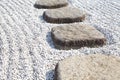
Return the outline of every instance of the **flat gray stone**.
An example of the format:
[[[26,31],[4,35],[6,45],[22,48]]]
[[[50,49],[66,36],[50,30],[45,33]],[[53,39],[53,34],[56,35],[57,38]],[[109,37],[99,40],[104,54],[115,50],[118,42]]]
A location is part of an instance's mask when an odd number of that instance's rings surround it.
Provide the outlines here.
[[[49,8],[47,9],[52,8],[58,8],[63,7],[68,5],[68,4],[67,0],[37,0],[34,6],[35,6],[35,7],[40,9],[41,8]]]
[[[78,22],[82,22],[85,18],[86,13],[84,11],[77,9],[79,8],[69,7],[62,7],[64,8],[55,9],[51,9],[44,12],[43,16],[44,20],[50,23],[69,23]]]
[[[66,24],[68,25],[59,26],[52,28],[51,32],[51,36],[55,46],[57,49],[72,49],[70,48],[74,49],[77,49],[83,47],[93,47],[104,46],[102,45],[106,44],[106,39],[103,34],[93,27],[85,24]]]
[[[96,54],[90,54],[92,55],[76,56],[70,57],[59,62],[56,67],[55,70],[55,79],[53,80],[120,80],[120,57],[113,56],[109,55],[108,57],[108,55]]]

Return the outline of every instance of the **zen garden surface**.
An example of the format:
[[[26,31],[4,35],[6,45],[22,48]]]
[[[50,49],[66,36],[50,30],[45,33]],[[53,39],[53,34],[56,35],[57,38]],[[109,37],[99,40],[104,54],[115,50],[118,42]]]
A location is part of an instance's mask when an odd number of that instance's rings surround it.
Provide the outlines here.
[[[70,7],[74,7],[80,9],[78,10],[83,10],[87,13],[84,22],[77,22],[78,25],[82,24],[81,23],[90,25],[100,32],[100,33],[104,35],[107,40],[107,44],[103,46],[89,48],[88,46],[77,49],[63,50],[59,50],[55,48],[53,40],[51,37],[51,31],[54,27],[59,26],[64,26],[64,24],[57,24],[47,23],[44,19],[43,15],[45,10],[46,11],[48,10],[46,9],[38,9],[34,7],[36,5],[34,5],[36,1],[34,0],[1,0],[0,3],[0,80],[51,80],[55,77],[54,73],[55,67],[58,62],[67,58],[71,56],[78,55],[82,57],[83,57],[87,54],[102,54],[119,56],[120,52],[120,1],[118,0],[93,0],[95,1],[89,0],[68,0],[69,5],[67,4],[62,6],[64,6],[68,5]],[[116,79],[114,80],[118,80],[117,75],[113,75]],[[76,59],[73,63],[73,64],[76,63]],[[99,61],[102,61],[101,57]],[[115,63],[116,65],[116,62],[112,62],[110,63]],[[112,58],[109,60],[113,61]],[[109,76],[108,80],[111,79]],[[59,80],[64,80],[62,79],[56,79]],[[53,5],[55,4],[47,3]],[[83,62],[84,63],[85,62],[81,60],[81,62]],[[119,66],[113,66],[115,67],[113,68],[117,67]],[[117,62],[119,63],[119,59]],[[114,60],[116,60],[115,57]],[[70,64],[72,64],[71,61]],[[77,79],[72,79],[75,80]]]

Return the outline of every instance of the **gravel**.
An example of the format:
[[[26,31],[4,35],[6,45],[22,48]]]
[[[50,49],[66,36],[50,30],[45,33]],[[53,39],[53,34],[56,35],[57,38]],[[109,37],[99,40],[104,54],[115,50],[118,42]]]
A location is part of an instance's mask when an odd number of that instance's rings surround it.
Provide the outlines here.
[[[80,9],[81,9],[85,10],[88,14],[88,16],[85,22],[86,23],[93,25],[98,30],[102,33],[104,34],[107,39],[107,45],[97,48],[89,48],[85,47],[80,49],[68,50],[56,50],[53,45],[50,35],[51,28],[57,26],[58,24],[51,24],[44,21],[42,15],[45,10],[46,9],[38,9],[34,8],[35,0],[1,0],[0,3],[0,13],[2,22],[0,22],[0,80],[30,80],[53,80],[54,74],[54,69],[57,62],[70,56],[75,55],[83,55],[93,53],[108,54],[112,54],[118,56],[120,56],[120,27],[120,1],[118,0],[111,0],[113,1],[107,0],[93,0],[95,1],[89,0],[69,0],[69,4]]]

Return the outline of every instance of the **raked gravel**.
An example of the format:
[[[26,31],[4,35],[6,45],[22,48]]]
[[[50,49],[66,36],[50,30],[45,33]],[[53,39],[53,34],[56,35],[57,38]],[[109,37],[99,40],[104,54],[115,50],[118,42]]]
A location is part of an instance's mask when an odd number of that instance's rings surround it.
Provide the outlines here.
[[[104,34],[107,39],[107,45],[97,48],[87,48],[87,47],[79,49],[65,51],[67,50],[58,50],[54,48],[53,43],[51,39],[50,32],[52,27],[56,26],[57,24],[51,24],[44,21],[42,15],[45,10],[46,9],[38,9],[34,8],[34,4],[36,0],[1,0],[0,3],[0,55],[0,80],[53,80],[54,75],[54,71],[53,71],[57,62],[69,56],[76,55],[82,55],[94,53],[106,54],[110,54],[120,56],[120,1],[118,0],[93,0],[95,1],[89,0],[69,0],[69,4],[72,6],[85,10],[88,14],[88,16],[85,22],[92,25],[102,33]]]

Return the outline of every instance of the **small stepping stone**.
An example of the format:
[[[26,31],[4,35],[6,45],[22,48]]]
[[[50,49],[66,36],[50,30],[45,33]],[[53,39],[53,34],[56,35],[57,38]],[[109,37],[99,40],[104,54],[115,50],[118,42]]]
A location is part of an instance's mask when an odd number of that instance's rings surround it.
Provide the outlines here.
[[[37,0],[34,6],[35,6],[35,7],[40,9],[41,8],[47,8],[45,9],[49,8],[47,9],[52,8],[58,8],[63,7],[68,5],[68,4],[67,0]]]
[[[70,57],[59,62],[56,67],[55,70],[55,79],[53,80],[120,80],[120,57],[104,55],[100,54],[90,54],[92,55],[76,56]]]
[[[94,28],[94,27],[86,25],[87,24],[68,24],[70,25],[66,24],[68,25],[60,26],[52,28],[51,32],[51,36],[55,46],[57,49],[72,49],[70,48],[75,49],[77,49],[83,47],[91,47],[104,46],[102,45],[106,44],[106,39],[103,34]]]
[[[79,8],[69,7],[63,7],[65,8],[54,9],[48,10],[44,12],[43,16],[44,20],[50,23],[67,23],[80,22],[84,20],[85,18],[86,13],[85,12],[78,9]]]

